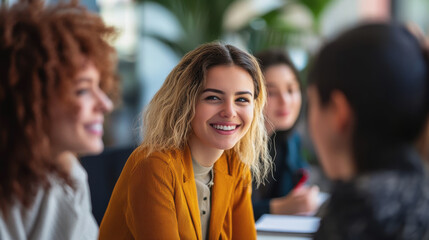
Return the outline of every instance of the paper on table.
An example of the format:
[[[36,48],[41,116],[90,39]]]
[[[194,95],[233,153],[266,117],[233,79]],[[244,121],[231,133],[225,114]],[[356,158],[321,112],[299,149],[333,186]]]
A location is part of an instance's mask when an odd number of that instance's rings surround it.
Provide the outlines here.
[[[311,216],[316,215],[318,213],[319,209],[323,203],[324,204],[329,198],[330,196],[331,195],[325,192],[319,192],[318,196],[317,197],[317,209],[313,210],[315,211],[310,212],[307,214],[305,215]]]
[[[317,202],[318,200],[318,206],[320,207],[330,196],[331,195],[325,192],[319,192]]]
[[[257,231],[275,232],[290,233],[297,233],[312,234],[316,232],[319,226],[320,222],[320,218],[317,217],[303,216],[279,215],[265,214],[260,217],[256,223],[256,227]]]

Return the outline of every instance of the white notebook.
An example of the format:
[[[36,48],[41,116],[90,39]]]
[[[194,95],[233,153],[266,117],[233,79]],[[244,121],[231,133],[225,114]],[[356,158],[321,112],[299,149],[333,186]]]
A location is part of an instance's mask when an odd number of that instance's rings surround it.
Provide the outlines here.
[[[302,216],[280,215],[265,214],[260,217],[256,223],[256,231],[269,232],[287,233],[298,234],[314,234],[317,230],[319,226],[320,222],[320,218],[311,216]]]

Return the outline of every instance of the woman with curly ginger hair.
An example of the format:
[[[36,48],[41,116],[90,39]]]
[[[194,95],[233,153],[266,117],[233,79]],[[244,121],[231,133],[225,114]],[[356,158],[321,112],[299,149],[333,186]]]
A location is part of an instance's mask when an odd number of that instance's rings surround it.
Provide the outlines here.
[[[76,154],[100,153],[103,149],[102,130],[104,114],[112,110],[112,103],[106,94],[114,89],[117,81],[114,72],[116,62],[115,51],[105,40],[115,34],[115,29],[106,26],[98,16],[90,13],[74,1],[70,3],[51,6],[45,6],[41,0],[21,1],[10,7],[2,5],[0,11],[0,114],[0,190],[0,239],[96,239],[98,228],[91,211],[86,173],[76,158]]]
[[[209,43],[199,47],[185,55],[178,65],[174,68],[150,103],[144,115],[144,140],[129,158],[116,185],[106,212],[100,227],[100,239],[256,239],[256,235],[251,200],[251,169],[257,181],[261,181],[270,168],[270,162],[267,150],[267,138],[262,111],[265,101],[265,89],[261,71],[254,57],[232,46],[218,43]]]

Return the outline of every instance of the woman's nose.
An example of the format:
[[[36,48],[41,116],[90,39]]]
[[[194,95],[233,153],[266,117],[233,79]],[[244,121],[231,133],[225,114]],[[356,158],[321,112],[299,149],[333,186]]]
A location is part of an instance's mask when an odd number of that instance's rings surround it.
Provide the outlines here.
[[[286,92],[284,92],[280,94],[279,100],[282,105],[287,105],[290,101],[290,94]]]
[[[104,92],[105,91],[99,90],[98,95],[97,93],[98,101],[98,105],[101,110],[106,113],[109,112],[111,112],[113,109],[113,104],[111,100]]]
[[[223,107],[220,113],[221,117],[228,118],[234,117],[236,114],[236,112],[235,107],[233,102],[231,102],[228,101],[224,103],[222,107]]]

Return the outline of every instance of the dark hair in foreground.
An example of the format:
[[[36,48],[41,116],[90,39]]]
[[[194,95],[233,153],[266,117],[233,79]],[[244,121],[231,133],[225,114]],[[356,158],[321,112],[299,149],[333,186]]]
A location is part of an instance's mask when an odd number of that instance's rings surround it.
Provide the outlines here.
[[[12,204],[18,200],[25,207],[31,206],[35,193],[40,186],[49,188],[48,175],[56,175],[70,184],[69,176],[62,170],[51,156],[52,152],[49,136],[50,118],[49,109],[54,98],[59,98],[73,111],[75,106],[68,98],[66,91],[72,84],[76,75],[83,67],[86,61],[91,60],[100,73],[100,84],[102,89],[108,93],[115,88],[117,82],[114,72],[116,61],[115,51],[105,40],[115,35],[115,29],[106,26],[98,16],[89,12],[74,1],[51,6],[44,6],[43,2],[39,0],[21,1],[10,7],[1,4],[0,11],[0,116],[0,200],[0,209],[4,211]]]
[[[428,111],[429,80],[428,75],[428,60],[427,55],[415,37],[404,27],[396,24],[380,23],[374,23],[357,27],[345,33],[323,48],[316,59],[309,75],[309,83],[316,87],[322,105],[326,105],[330,100],[331,95],[334,90],[338,90],[345,94],[354,114],[353,147],[353,153],[358,172],[376,170],[388,164],[374,158],[378,151],[404,144],[412,144],[422,131]]]

